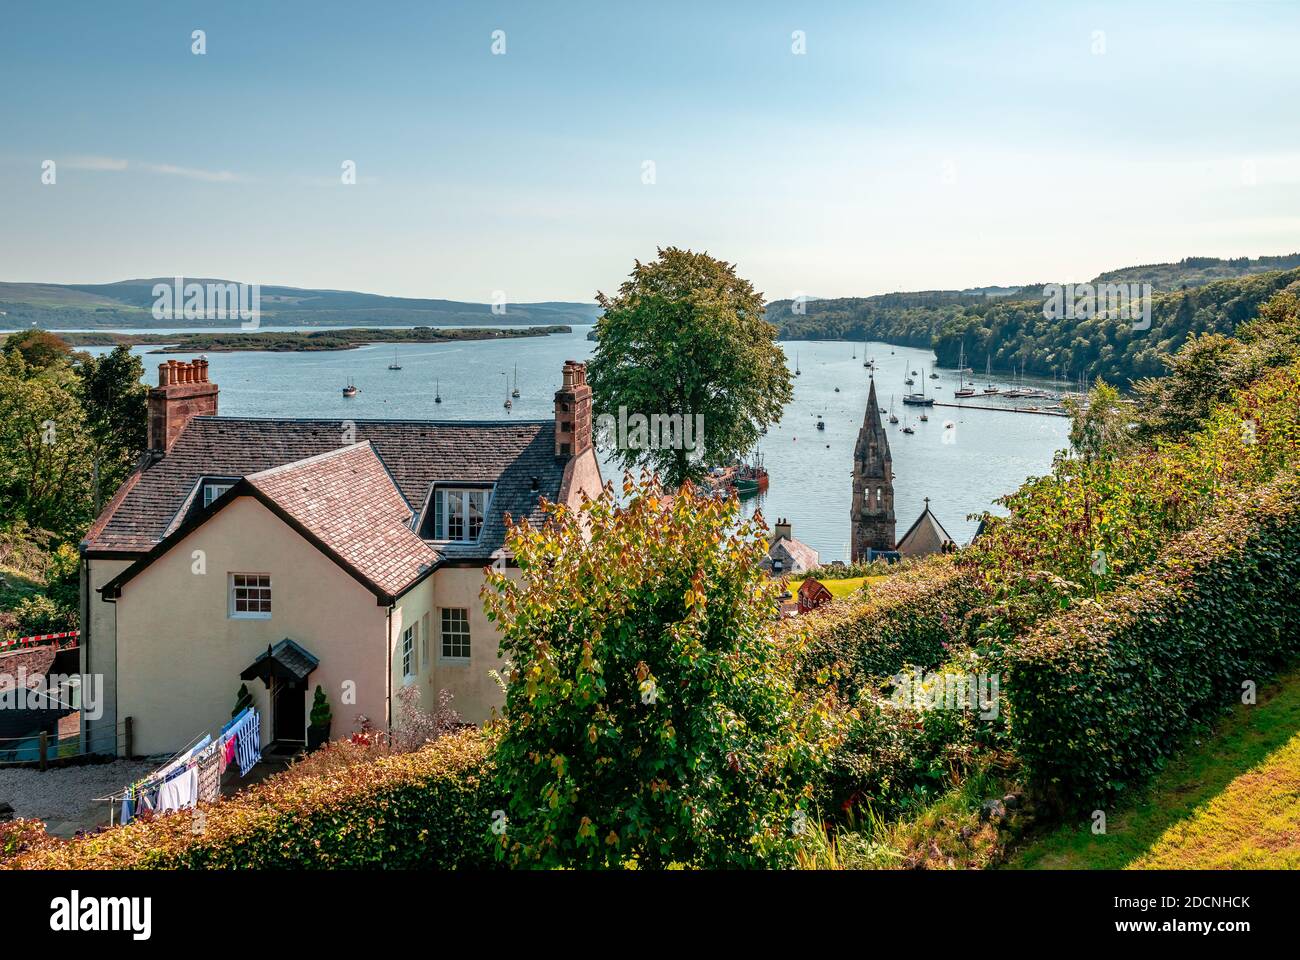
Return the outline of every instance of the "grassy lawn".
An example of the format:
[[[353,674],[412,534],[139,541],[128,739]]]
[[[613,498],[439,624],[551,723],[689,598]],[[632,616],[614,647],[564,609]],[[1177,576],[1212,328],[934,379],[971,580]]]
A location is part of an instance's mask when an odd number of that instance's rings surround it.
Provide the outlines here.
[[[821,580],[835,598],[843,598],[859,590],[864,586],[886,578],[882,576],[874,577],[861,577],[841,579],[829,579]],[[787,588],[791,593],[797,595],[803,580],[791,580]]]
[[[1300,867],[1300,669],[1260,685],[1258,705],[1239,705],[1208,735],[1193,740],[1133,805],[1108,814],[1106,835],[1093,835],[1089,824],[1058,828],[1014,855],[1007,866],[1020,869],[1293,868]]]

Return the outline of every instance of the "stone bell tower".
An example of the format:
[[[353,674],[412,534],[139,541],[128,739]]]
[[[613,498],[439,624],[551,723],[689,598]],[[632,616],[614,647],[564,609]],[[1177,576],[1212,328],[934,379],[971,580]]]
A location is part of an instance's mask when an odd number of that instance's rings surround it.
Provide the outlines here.
[[[871,382],[867,408],[855,447],[853,474],[853,492],[851,512],[851,561],[867,560],[868,550],[891,551],[895,549],[895,522],[892,460],[887,438],[878,406],[873,377]]]

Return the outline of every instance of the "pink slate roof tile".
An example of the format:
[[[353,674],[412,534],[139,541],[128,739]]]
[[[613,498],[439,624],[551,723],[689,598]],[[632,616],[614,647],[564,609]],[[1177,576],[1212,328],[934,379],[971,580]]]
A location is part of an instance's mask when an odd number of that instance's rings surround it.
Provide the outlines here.
[[[246,480],[308,531],[348,566],[388,593],[397,593],[439,560],[439,554],[411,530],[412,511],[368,440],[249,475]]]

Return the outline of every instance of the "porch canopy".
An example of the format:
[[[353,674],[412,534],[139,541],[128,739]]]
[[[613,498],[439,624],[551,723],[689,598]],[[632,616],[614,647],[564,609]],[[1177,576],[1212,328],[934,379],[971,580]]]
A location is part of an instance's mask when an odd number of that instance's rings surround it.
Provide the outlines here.
[[[272,678],[294,682],[303,682],[319,664],[319,659],[291,639],[285,638],[273,646],[268,645],[267,651],[259,655],[252,664],[241,673],[240,679],[244,681],[260,679],[270,688]]]

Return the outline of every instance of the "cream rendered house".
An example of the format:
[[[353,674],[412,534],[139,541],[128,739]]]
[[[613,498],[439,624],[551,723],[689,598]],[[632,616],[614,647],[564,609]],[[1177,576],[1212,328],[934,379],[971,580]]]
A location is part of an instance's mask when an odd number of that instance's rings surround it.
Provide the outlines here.
[[[82,718],[86,737],[131,717],[136,755],[170,752],[228,719],[241,683],[246,683],[261,714],[264,743],[303,741],[313,689],[322,686],[334,711],[333,737],[351,733],[360,714],[380,729],[398,722],[397,691],[414,683],[427,710],[443,688],[454,694],[453,707],[473,723],[487,719],[504,698],[490,671],[500,669],[498,630],[486,619],[480,597],[484,567],[502,555],[506,516],[538,518],[541,498],[577,505],[583,494],[597,496],[602,481],[591,439],[591,397],[582,363],[566,362],[552,420],[537,422],[363,421],[217,417],[218,386],[208,380],[207,361],[160,364],[159,383],[149,394],[149,450],[82,541],[82,671],[102,675],[105,701],[100,719]]]

